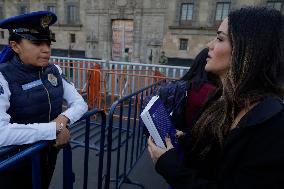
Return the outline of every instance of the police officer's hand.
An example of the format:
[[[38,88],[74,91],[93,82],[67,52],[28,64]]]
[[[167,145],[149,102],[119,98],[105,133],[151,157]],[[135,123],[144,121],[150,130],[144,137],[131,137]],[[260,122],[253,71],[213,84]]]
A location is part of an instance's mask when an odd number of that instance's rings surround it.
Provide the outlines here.
[[[58,116],[54,121],[58,124],[57,125],[61,126],[59,125],[63,124],[64,127],[66,127],[69,121],[69,119],[65,116],[61,114],[59,115]]]
[[[69,121],[69,119],[65,116],[61,114],[53,121],[56,122],[56,131],[57,135],[56,142],[54,145],[54,147],[61,148],[65,146],[65,145],[69,143],[70,137],[70,133],[68,129],[67,130],[67,125]]]
[[[54,146],[54,147],[61,148],[68,144],[70,140],[70,134],[69,130],[65,127],[63,127],[61,131],[57,134],[56,139]]]

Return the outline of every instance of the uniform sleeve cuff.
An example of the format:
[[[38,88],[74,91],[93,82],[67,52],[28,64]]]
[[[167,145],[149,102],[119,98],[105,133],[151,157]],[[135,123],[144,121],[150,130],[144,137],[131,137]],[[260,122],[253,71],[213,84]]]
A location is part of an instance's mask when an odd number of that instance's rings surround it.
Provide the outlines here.
[[[48,123],[41,123],[39,127],[40,127],[38,136],[39,136],[38,140],[55,140],[56,138],[56,122],[52,122]]]
[[[69,119],[69,123],[70,125],[74,123],[74,119],[73,121],[71,114],[70,116],[70,113],[68,113],[68,110],[60,114],[63,115]]]

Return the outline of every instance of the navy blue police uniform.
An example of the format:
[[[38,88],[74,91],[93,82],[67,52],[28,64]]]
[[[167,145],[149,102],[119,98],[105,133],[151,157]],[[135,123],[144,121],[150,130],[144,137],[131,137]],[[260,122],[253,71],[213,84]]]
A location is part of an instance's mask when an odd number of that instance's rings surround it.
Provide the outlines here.
[[[10,105],[6,112],[10,117],[10,124],[20,124],[49,123],[62,113],[62,108],[64,92],[63,78],[61,77],[60,68],[52,64],[45,67],[40,67],[24,64],[16,53],[9,47],[2,52],[0,61],[4,62],[0,64],[0,72],[8,83],[9,97],[9,101]],[[54,36],[49,28],[49,26],[55,23],[57,19],[56,15],[47,11],[38,11],[6,19],[0,22],[0,28],[9,30],[10,36],[14,35],[22,39],[26,39],[32,41],[49,41],[47,42],[55,41]],[[12,168],[5,172],[0,174],[0,188],[32,188],[31,164],[30,159]],[[57,148],[51,146],[41,152],[41,168],[42,188],[48,188],[55,166],[58,150]],[[86,106],[81,98],[79,99],[82,106],[81,111],[78,115],[82,115],[86,110]],[[3,90],[3,85],[0,80],[0,95],[6,95],[7,91]],[[25,145],[21,145],[20,150],[25,148]],[[68,85],[69,88],[74,87]],[[15,182],[15,177],[18,180]]]

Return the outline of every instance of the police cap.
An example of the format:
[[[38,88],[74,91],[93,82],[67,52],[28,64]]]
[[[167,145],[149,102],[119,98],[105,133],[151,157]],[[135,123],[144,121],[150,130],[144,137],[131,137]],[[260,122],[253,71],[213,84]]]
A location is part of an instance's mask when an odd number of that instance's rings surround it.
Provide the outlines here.
[[[17,35],[21,37],[22,38],[33,41],[40,41],[44,40],[55,41],[55,40],[54,36],[49,28],[49,27],[57,21],[57,17],[54,13],[47,11],[36,11],[38,12],[33,12],[20,15],[8,18],[0,21],[0,28],[9,30],[10,35]]]

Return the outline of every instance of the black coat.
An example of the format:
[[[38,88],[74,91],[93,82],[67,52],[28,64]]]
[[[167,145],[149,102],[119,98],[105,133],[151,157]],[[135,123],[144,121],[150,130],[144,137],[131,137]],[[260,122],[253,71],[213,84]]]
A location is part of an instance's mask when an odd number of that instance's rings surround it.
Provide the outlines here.
[[[156,167],[157,172],[161,174],[174,189],[223,189],[284,189],[284,105],[280,100],[272,97],[267,97],[243,117],[236,128],[232,130],[225,140],[223,150],[214,149],[209,155],[201,160],[192,160],[189,165],[185,165],[179,160],[176,149],[171,149],[160,157],[157,162]]]

